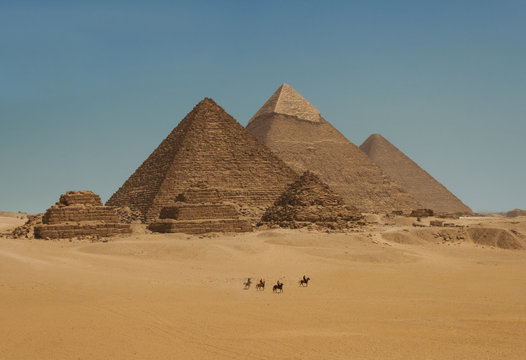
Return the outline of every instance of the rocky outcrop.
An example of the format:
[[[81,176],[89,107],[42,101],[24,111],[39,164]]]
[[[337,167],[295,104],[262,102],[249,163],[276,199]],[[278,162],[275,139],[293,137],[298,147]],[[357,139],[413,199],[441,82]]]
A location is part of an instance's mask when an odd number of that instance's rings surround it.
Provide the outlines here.
[[[261,220],[263,224],[276,225],[280,227],[291,228],[312,227],[326,229],[341,230],[357,226],[357,221],[362,218],[361,214],[354,208],[344,204],[343,199],[336,193],[330,189],[328,185],[322,182],[319,177],[310,172],[305,172],[296,182],[289,186],[273,205],[267,209]]]
[[[42,217],[42,224],[38,224],[34,226],[34,236],[37,238],[52,239],[61,238],[106,237],[121,234],[126,234],[131,232],[130,225],[120,223],[116,209],[112,207],[103,206],[99,196],[90,191],[70,191],[61,196],[59,201],[55,205],[48,209]]]
[[[177,201],[175,205],[162,208],[158,220],[149,225],[149,229],[156,232],[198,234],[210,232],[243,232],[252,231],[252,227],[248,221],[244,219],[240,219],[237,211],[235,205],[222,202],[219,190],[203,187],[199,188],[191,188],[176,197]]]
[[[34,238],[34,230],[35,226],[42,225],[42,220],[43,214],[36,214],[34,215],[27,215],[27,219],[26,223],[22,225],[15,228],[9,235],[11,237],[17,239],[23,238],[32,239]]]

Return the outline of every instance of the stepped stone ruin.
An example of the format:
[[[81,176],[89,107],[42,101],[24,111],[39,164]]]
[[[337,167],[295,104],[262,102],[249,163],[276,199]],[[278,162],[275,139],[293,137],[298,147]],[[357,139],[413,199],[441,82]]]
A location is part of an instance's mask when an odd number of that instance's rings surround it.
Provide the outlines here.
[[[113,236],[119,234],[126,234],[131,232],[130,225],[119,223],[118,215],[114,207],[103,206],[99,196],[90,191],[69,191],[62,195],[57,203],[46,211],[42,218],[42,223],[34,226],[34,234],[36,238],[47,238],[51,239],[62,238],[87,237],[104,237]]]
[[[427,217],[434,216],[434,213],[432,209],[416,209],[412,211],[409,216],[412,217],[416,217],[418,218],[423,217]]]
[[[423,207],[391,178],[354,144],[347,139],[319,114],[318,110],[287,84],[283,84],[268,100],[263,106],[249,121],[247,129],[293,169],[299,173],[309,170],[319,175],[320,179],[326,183],[343,198],[346,203],[355,207],[364,212],[390,212],[394,210],[410,210]]]
[[[185,191],[177,197],[175,205],[162,208],[158,220],[149,225],[149,229],[156,232],[198,234],[210,232],[245,232],[252,231],[252,226],[248,221],[240,218],[235,206],[222,201],[220,193],[217,189],[213,189],[203,187],[199,188],[192,188]]]
[[[506,217],[513,217],[526,216],[526,210],[519,209],[515,209],[510,211],[509,211],[506,213],[505,214]]]
[[[227,113],[211,99],[205,98],[191,111],[109,200],[106,205],[123,207],[127,206],[142,213],[144,221],[149,223],[158,218],[163,208],[175,205],[177,195],[199,183],[218,190],[223,200],[237,205],[242,208],[242,214],[258,220],[266,208],[271,205],[287,186],[297,178],[296,173],[262,144],[231,116]]]
[[[313,225],[318,228],[326,229],[341,230],[348,228],[356,227],[358,220],[362,219],[361,214],[354,208],[344,204],[343,199],[336,193],[330,189],[328,185],[322,182],[319,177],[312,173],[307,171],[294,183],[290,185],[272,206],[268,208],[262,218],[262,223],[265,223],[287,228],[299,228]]]
[[[425,208],[431,209],[438,213],[472,213],[471,209],[455,196],[441,184],[380,134],[371,134],[360,147],[363,152],[369,156],[372,161],[383,169],[390,177],[396,181]]]

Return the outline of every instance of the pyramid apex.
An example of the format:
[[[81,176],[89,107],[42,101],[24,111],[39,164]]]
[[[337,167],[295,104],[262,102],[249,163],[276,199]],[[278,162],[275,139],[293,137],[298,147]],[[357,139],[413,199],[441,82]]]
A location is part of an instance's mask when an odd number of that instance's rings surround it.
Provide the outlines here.
[[[301,120],[313,122],[320,122],[321,118],[320,112],[302,96],[287,83],[283,83],[250,120],[249,123],[255,119],[263,115],[280,114],[290,116]]]
[[[200,113],[215,112],[213,113],[225,112],[223,108],[215,102],[212,98],[206,97],[205,97],[194,106],[193,111],[195,113]]]
[[[366,141],[387,141],[381,134],[377,133],[374,133],[370,135]]]
[[[211,98],[207,97],[203,98],[196,106],[210,105],[214,105],[218,106],[216,102]]]
[[[389,146],[393,147],[393,145],[379,133],[373,133],[360,145],[360,149],[370,157],[371,157],[371,152],[375,150],[372,150],[381,147]]]

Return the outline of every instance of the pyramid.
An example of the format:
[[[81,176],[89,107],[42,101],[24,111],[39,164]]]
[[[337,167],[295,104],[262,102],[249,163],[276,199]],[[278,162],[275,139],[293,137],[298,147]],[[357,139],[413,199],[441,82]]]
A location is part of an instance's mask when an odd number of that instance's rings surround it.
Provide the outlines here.
[[[348,140],[320,115],[319,111],[287,84],[283,84],[250,120],[246,128],[298,173],[309,170],[315,173],[344,199],[345,203],[354,206],[364,212],[381,212],[397,210],[410,210],[421,207],[401,186],[393,181],[381,168],[376,165],[355,145]]]
[[[402,185],[411,195],[421,203],[423,207],[431,209],[439,213],[471,213],[471,209],[464,204],[441,184],[402,152],[388,141],[381,134],[372,134],[359,148],[369,156],[371,160],[379,166],[396,181]]]
[[[262,218],[263,223],[277,224],[282,227],[295,228],[307,226],[313,224],[323,228],[341,229],[352,227],[362,216],[353,208],[344,204],[343,199],[326,184],[321,181],[320,178],[311,172],[307,171],[295,182],[288,187],[272,206],[268,208]]]
[[[99,196],[90,191],[69,191],[60,196],[60,200],[53,206],[48,209],[42,218],[42,223],[34,226],[34,234],[36,238],[50,239],[55,238],[92,237],[104,237],[131,233],[131,228],[129,224],[124,224],[120,223],[116,209],[112,207],[103,206]]]
[[[220,195],[220,190],[204,187],[187,189],[177,197],[177,201],[175,205],[162,208],[159,219],[149,225],[149,229],[156,232],[198,234],[210,232],[245,232],[252,231],[252,227],[248,221],[244,219],[240,219],[237,211],[234,205],[223,202]]]
[[[205,98],[189,113],[108,201],[106,205],[119,206],[127,206],[142,213],[144,222],[151,222],[158,217],[162,208],[174,205],[178,195],[187,189],[198,185],[207,186],[218,190],[225,201],[239,205],[241,214],[258,219],[263,212],[298,175],[263,145],[211,99]]]

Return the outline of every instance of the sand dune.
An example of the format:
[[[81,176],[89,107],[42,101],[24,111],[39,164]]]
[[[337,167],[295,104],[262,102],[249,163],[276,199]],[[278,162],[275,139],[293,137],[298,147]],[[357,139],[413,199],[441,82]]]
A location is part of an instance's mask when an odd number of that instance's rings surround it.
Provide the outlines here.
[[[341,234],[286,230],[271,230],[239,235],[204,236],[135,234],[127,238],[113,238],[109,242],[17,240],[0,238],[0,359],[269,359],[468,359],[523,359],[526,349],[526,250],[499,249],[496,243],[476,243],[471,238],[444,240],[433,235],[440,231],[454,234],[457,228],[415,228],[402,225],[383,225],[385,218],[357,233]],[[526,218],[495,218],[458,220],[477,228],[504,231],[523,246],[526,232]],[[269,288],[262,292],[242,290],[242,282],[249,276],[255,279],[266,278],[267,287],[278,279],[285,283],[283,294],[273,294]],[[298,288],[297,281],[304,273],[312,278],[308,288]],[[4,228],[11,227],[1,218]]]

